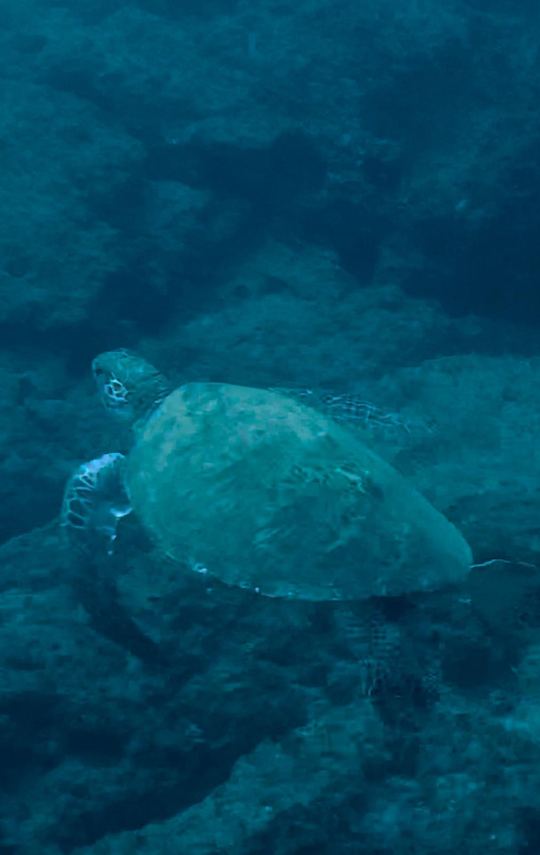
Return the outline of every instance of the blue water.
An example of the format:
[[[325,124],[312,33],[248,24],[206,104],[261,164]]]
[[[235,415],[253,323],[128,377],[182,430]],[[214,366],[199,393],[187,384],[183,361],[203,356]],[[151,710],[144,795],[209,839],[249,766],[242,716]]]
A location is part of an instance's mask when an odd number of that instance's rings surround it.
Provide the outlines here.
[[[129,852],[216,855],[379,855],[540,852],[540,614],[540,343],[540,6],[532,0],[342,0],[259,0],[130,0],[4,0],[0,10],[1,102],[0,357],[0,855]],[[171,385],[207,380],[289,390],[293,398],[322,410],[393,466],[463,533],[478,564],[461,585],[342,603],[267,598],[165,557],[135,514],[119,521],[117,540],[79,542],[58,525],[64,486],[78,465],[108,452],[130,452],[130,424],[111,421],[96,393],[89,364],[96,354],[122,346],[141,354],[164,373]]]

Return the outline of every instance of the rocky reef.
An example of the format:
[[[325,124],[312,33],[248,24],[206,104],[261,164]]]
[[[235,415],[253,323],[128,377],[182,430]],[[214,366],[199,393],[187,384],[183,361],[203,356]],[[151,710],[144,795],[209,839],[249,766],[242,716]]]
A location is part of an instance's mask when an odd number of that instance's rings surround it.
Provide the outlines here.
[[[276,2],[119,0],[4,0],[0,14],[2,138],[0,268],[0,634],[0,854],[175,852],[308,855],[447,853],[536,853],[540,847],[539,746],[540,517],[538,288],[540,10],[532,0],[406,0]],[[117,346],[134,347],[175,380],[211,379],[353,396],[372,402],[395,419],[355,427],[465,533],[478,563],[507,560],[477,568],[462,590],[360,604],[282,603],[210,583],[162,559],[131,518],[122,524],[115,554],[106,560],[81,560],[59,533],[57,515],[66,478],[76,464],[107,450],[126,450],[131,440],[111,425],[96,399],[88,366],[96,351]]]

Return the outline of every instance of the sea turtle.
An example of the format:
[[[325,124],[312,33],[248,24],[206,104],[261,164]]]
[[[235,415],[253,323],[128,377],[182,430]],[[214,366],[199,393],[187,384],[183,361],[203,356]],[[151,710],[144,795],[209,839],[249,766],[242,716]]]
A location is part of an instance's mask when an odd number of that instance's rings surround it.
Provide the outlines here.
[[[194,570],[214,576],[226,583],[272,596],[316,600],[354,600],[435,589],[465,578],[472,561],[470,548],[458,530],[386,462],[377,455],[356,434],[323,413],[279,391],[210,382],[192,382],[173,389],[162,374],[142,358],[123,349],[98,355],[91,367],[105,408],[132,424],[134,444],[127,456],[112,452],[80,466],[67,483],[62,512],[63,526],[86,538],[101,534],[113,542],[118,518],[133,509],[162,554]]]

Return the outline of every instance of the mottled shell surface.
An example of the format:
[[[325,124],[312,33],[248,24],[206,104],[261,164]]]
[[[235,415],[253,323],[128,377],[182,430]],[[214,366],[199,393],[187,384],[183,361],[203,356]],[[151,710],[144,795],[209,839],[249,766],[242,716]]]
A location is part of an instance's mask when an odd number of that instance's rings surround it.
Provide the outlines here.
[[[126,485],[133,507],[161,550],[172,558],[230,584],[273,596],[316,600],[363,599],[369,597],[435,589],[466,577],[472,560],[470,549],[458,530],[386,462],[372,452],[360,439],[322,414],[276,392],[224,384],[196,383],[183,386],[172,392],[137,430],[136,442],[127,462]]]

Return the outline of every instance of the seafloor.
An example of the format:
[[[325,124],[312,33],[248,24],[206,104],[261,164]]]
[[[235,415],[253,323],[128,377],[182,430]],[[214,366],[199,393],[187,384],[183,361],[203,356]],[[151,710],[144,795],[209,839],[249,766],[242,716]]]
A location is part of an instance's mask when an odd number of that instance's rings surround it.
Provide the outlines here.
[[[540,570],[516,563],[540,564],[540,6],[536,0],[256,0],[58,0],[3,0],[0,10],[1,87],[0,372],[0,855],[167,853],[174,855],[478,855],[540,852]],[[387,424],[360,427],[369,441],[465,533],[478,562],[507,559],[475,570],[461,590],[358,604],[282,602],[226,588],[162,559],[131,518],[121,527],[115,555],[104,562],[82,562],[60,535],[56,519],[66,478],[79,462],[107,450],[127,450],[129,437],[110,424],[95,395],[88,367],[95,352],[120,345],[139,350],[178,383],[196,378],[354,394],[397,416]]]

